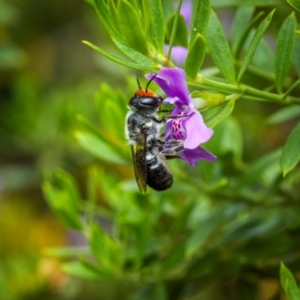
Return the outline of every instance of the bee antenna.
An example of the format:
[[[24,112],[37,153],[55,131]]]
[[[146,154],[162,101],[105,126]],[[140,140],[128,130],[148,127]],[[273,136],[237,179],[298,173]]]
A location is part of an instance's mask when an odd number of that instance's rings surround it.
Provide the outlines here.
[[[140,90],[141,89],[142,89],[139,79],[139,71],[136,71],[136,76],[137,84]]]
[[[146,86],[146,93],[150,84],[155,78],[157,75],[158,74],[154,74],[154,75],[148,82]]]

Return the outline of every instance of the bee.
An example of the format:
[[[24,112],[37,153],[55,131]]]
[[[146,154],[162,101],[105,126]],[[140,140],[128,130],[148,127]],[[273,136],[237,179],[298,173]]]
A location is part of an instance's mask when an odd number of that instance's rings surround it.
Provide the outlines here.
[[[162,191],[171,188],[173,181],[173,177],[166,162],[167,158],[163,151],[166,143],[160,139],[160,129],[166,122],[167,118],[163,117],[160,121],[157,117],[157,114],[164,99],[152,91],[148,89],[149,85],[156,75],[154,75],[147,84],[145,89],[142,88],[137,78],[137,81],[139,89],[135,92],[128,105],[130,111],[128,113],[126,117],[126,123],[125,132],[131,148],[133,162],[136,181],[141,193],[145,193],[147,189],[147,185],[157,191]]]

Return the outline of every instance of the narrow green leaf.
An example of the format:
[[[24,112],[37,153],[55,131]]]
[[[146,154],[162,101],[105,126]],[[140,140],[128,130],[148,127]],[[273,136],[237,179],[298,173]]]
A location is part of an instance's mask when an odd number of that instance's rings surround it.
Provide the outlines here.
[[[62,269],[67,273],[71,275],[76,277],[91,280],[93,280],[110,281],[114,279],[114,275],[107,271],[98,269],[98,268],[90,263],[83,261],[77,261],[75,262],[70,262],[63,264]]]
[[[188,76],[194,79],[197,75],[202,64],[205,56],[206,49],[206,45],[204,37],[200,34],[197,34],[197,35],[190,47],[185,63],[185,70]]]
[[[290,105],[292,106],[285,107],[276,112],[269,117],[268,118],[267,120],[268,124],[272,124],[273,125],[281,123],[292,119],[300,116],[300,106],[296,105]]]
[[[140,12],[143,17],[143,21],[142,24],[143,28],[147,35],[147,38],[150,40],[148,41],[152,41],[151,36],[151,28],[152,24],[151,23],[153,22],[152,17],[150,11],[150,5],[149,0],[139,0],[137,1],[138,3]]]
[[[256,161],[252,163],[250,167],[242,178],[239,184],[240,187],[244,186],[248,186],[254,182],[257,181],[261,182],[262,181],[267,169],[271,166],[278,165],[279,163],[280,154],[281,150],[276,150],[263,156]]]
[[[205,245],[206,242],[213,233],[218,227],[218,226],[222,220],[222,210],[217,208],[216,210],[209,214],[207,216],[202,222],[202,227],[201,224],[195,228],[189,237],[187,238],[186,243],[186,254],[189,258],[191,256]]]
[[[283,148],[281,159],[280,164],[281,162],[281,168],[284,176],[296,166],[300,159],[300,138],[299,140],[300,134],[300,123],[298,123],[294,129],[293,129],[288,138]]]
[[[297,25],[297,21],[295,17],[294,12],[287,17],[287,18],[282,25],[279,32],[276,49],[275,58],[275,82],[278,92],[282,93],[283,86],[288,73],[289,69],[291,65],[293,56],[295,39],[295,32]]]
[[[273,6],[286,3],[285,2],[285,0],[263,0],[265,1],[259,0],[215,0],[211,0],[211,6],[214,7],[219,7],[238,6]]]
[[[112,39],[116,46],[125,54],[129,57],[135,62],[143,66],[148,66],[152,68],[153,68],[155,64],[154,63],[153,61],[139,52],[138,52],[131,48],[126,46],[126,45],[119,43],[117,40],[113,39]]]
[[[150,24],[150,37],[152,42],[156,49],[159,53],[163,53],[164,45],[164,39],[165,41],[164,33],[165,31],[163,30],[165,26],[164,23],[164,19],[162,5],[162,1],[160,0],[151,0],[147,2],[149,6]]]
[[[231,53],[230,49],[221,24],[216,15],[212,10],[211,12],[207,31],[206,40],[210,55],[217,66],[220,70],[224,77],[231,83],[236,83],[235,77],[234,60]]]
[[[102,229],[103,228],[100,228],[98,224],[94,223],[93,223],[91,227],[90,241],[89,242],[91,249],[92,252],[99,262],[101,262],[102,260],[106,261],[107,251],[105,243],[105,234]]]
[[[231,116],[230,116],[221,124],[223,125],[218,125],[223,127],[223,133],[219,141],[219,150],[221,155],[225,155],[229,153],[231,153],[234,159],[237,163],[241,161],[242,154],[243,148],[243,137],[240,126],[238,120]]]
[[[185,21],[183,17],[184,16],[179,15],[178,18],[177,28],[176,31],[174,39],[174,45],[178,45],[180,46],[187,47],[188,45],[188,32]],[[167,39],[170,40],[174,22],[175,16],[175,14],[173,14],[167,23],[167,35],[168,33]]]
[[[110,54],[102,49],[89,42],[85,41],[81,41],[85,44],[101,54],[114,62],[124,66],[127,67],[140,70],[147,70],[151,69],[155,67],[152,61],[150,60],[144,60],[145,63],[148,63],[146,64],[141,64],[128,61],[126,61],[115,56]],[[124,50],[130,52],[130,48],[123,45],[123,46],[119,46]],[[135,52],[134,50],[131,52],[134,57],[135,56],[137,52]],[[119,45],[122,45],[122,44],[119,43]],[[138,58],[141,59],[141,56]],[[150,63],[151,61],[151,65]]]
[[[108,7],[104,0],[94,0],[94,5],[98,14],[99,17],[106,29],[110,34],[112,37],[116,39],[120,42],[125,44],[126,43],[124,38],[116,28]]]
[[[97,127],[97,126],[92,123],[87,119],[83,116],[81,115],[77,115],[76,117],[80,124],[81,125],[89,132],[94,135],[98,138],[101,139],[107,143],[109,143],[110,142],[108,138],[104,135],[101,132]]]
[[[47,248],[44,251],[43,249],[43,254],[47,256],[62,258],[68,258],[76,256],[83,256],[88,255],[90,254],[90,250],[89,247],[85,246],[71,246],[67,247],[63,247]]]
[[[299,300],[300,298],[300,291],[296,281],[293,275],[289,269],[283,264],[285,263],[281,263],[280,272],[280,278],[281,284],[285,292],[288,299],[289,300]]]
[[[299,77],[300,77],[300,35],[298,34],[296,34],[295,41],[295,45],[294,62],[295,68]],[[299,29],[299,26],[298,27]]]
[[[114,26],[119,33],[121,32],[121,31],[118,21],[118,15],[117,8],[114,1],[108,1],[108,8],[111,19],[114,21]],[[103,2],[105,2],[104,0]]]
[[[120,262],[121,262],[119,253],[120,249],[118,249],[116,242],[104,232],[100,226],[95,222],[91,227],[91,231],[89,243],[92,252],[101,265],[103,267],[108,270],[112,270],[120,268]]]
[[[175,247],[166,259],[162,264],[162,270],[165,272],[167,272],[178,267],[183,261],[185,254],[185,244],[183,243],[181,243]]]
[[[232,26],[231,34],[232,38],[233,45],[233,49],[236,49],[236,45],[237,45],[244,31],[244,30],[251,21],[251,19],[255,9],[255,7],[248,6],[246,7],[241,7],[236,10]],[[235,53],[235,51],[232,52]]]
[[[127,45],[137,51],[147,56],[148,54],[148,46],[145,34],[141,22],[141,18],[137,11],[134,8],[131,3],[125,0],[119,1],[118,6],[118,10],[119,22],[122,33],[127,42]]]
[[[233,54],[236,59],[239,59],[241,53],[247,40],[248,40],[250,36],[250,32],[252,31],[253,27],[258,19],[265,13],[263,12],[259,12],[256,16],[243,27],[243,31],[241,35],[236,43],[233,48]]]
[[[167,58],[170,59],[173,45],[174,45],[174,41],[176,36],[178,21],[178,20],[180,16],[180,11],[182,3],[182,0],[179,0],[177,4],[177,7],[174,16],[174,20],[170,36],[169,45],[168,53],[167,54]]]
[[[273,51],[265,40],[264,37],[260,42],[254,55],[252,60],[254,65],[265,71],[267,71],[271,73],[274,73],[275,58]]]
[[[80,219],[80,198],[78,190],[75,182],[73,178],[69,174],[62,170],[58,170],[53,176],[53,180],[45,180],[42,186],[43,193],[46,200],[48,204],[60,220],[69,227],[76,230],[81,230],[83,226]]]
[[[298,0],[286,0],[293,8],[299,12],[300,12],[300,1]]]
[[[197,0],[193,19],[192,24],[190,42],[191,45],[198,34],[201,34],[206,37],[206,34],[210,17],[211,10],[210,7],[210,0]]]
[[[223,105],[220,111],[206,121],[205,122],[208,127],[212,128],[216,126],[217,124],[221,122],[229,116],[232,112],[234,108],[235,102],[235,100],[234,99],[229,101]]]
[[[86,150],[90,152],[90,153],[103,160],[111,163],[123,165],[127,165],[128,161],[123,158],[119,153],[117,149],[113,147],[109,144],[100,139],[95,135],[90,133],[81,131],[77,131],[76,133],[75,131],[75,136],[79,144]]]
[[[273,10],[261,23],[258,27],[247,51],[238,75],[237,81],[239,82],[251,61],[253,56],[260,41],[264,33],[271,21],[273,14],[275,10]]]
[[[207,92],[208,91],[202,91],[196,90],[198,91],[194,91],[191,93],[191,97],[192,97],[194,102],[198,100],[195,99],[199,98],[203,99],[203,100],[208,103],[206,105],[202,105],[200,106],[208,107],[219,106],[217,105],[224,104],[227,100],[228,102],[228,96],[226,96],[223,94]],[[200,103],[201,105],[201,102]]]
[[[298,80],[291,85],[285,93],[283,97],[282,96],[282,100],[285,100],[292,92],[300,83],[300,77]]]

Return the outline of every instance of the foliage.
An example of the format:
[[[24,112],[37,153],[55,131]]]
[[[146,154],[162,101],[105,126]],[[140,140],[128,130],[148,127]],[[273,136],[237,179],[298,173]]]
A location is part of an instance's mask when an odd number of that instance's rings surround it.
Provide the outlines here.
[[[151,191],[146,195],[140,195],[134,181],[129,148],[124,141],[123,130],[128,93],[102,84],[95,98],[95,104],[99,118],[96,125],[81,115],[77,117],[80,126],[75,132],[76,139],[83,148],[97,157],[102,164],[90,166],[84,196],[80,196],[75,182],[68,173],[60,170],[44,180],[43,191],[49,205],[68,228],[77,230],[87,238],[89,248],[69,248],[52,251],[57,255],[78,256],[77,260],[64,262],[63,269],[74,276],[124,287],[127,299],[262,299],[264,283],[271,279],[278,280],[280,260],[299,270],[299,174],[299,123],[288,136],[279,133],[281,144],[272,143],[270,135],[263,128],[268,124],[277,132],[283,122],[295,125],[293,119],[299,117],[299,59],[297,31],[297,1],[232,1],[194,1],[195,9],[190,29],[179,12],[182,1],[178,1],[177,9],[160,1],[94,0],[94,6],[102,23],[115,45],[126,57],[113,54],[89,42],[84,43],[114,62],[126,67],[155,73],[163,67],[174,67],[171,50],[163,52],[164,44],[167,40],[170,50],[174,46],[188,47],[188,54],[184,65],[192,95],[203,98],[202,112],[208,126],[214,127],[214,135],[206,148],[218,156],[218,162],[214,164],[203,162],[192,168],[184,165],[183,161],[171,161],[170,165],[176,181],[172,189],[163,193]],[[237,6],[232,28],[231,40],[228,40],[218,16],[213,9],[222,6]],[[280,276],[284,290],[290,299],[296,299],[299,289],[286,267],[282,263]],[[278,35],[275,52],[266,41],[266,34],[275,17],[283,22],[278,27],[273,27],[273,37]],[[279,284],[276,280],[276,290],[263,299],[280,296]],[[130,92],[135,89],[133,82],[128,81]],[[113,297],[103,295],[103,299],[115,299]]]

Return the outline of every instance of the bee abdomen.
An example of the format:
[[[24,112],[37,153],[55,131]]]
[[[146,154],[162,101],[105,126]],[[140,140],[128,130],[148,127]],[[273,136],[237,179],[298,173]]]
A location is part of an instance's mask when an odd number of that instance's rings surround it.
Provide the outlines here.
[[[152,188],[158,191],[162,191],[167,189],[171,187],[173,182],[173,178],[172,174],[168,172],[168,171],[163,164],[159,164],[156,168],[152,168],[148,166],[147,171],[147,184]]]

